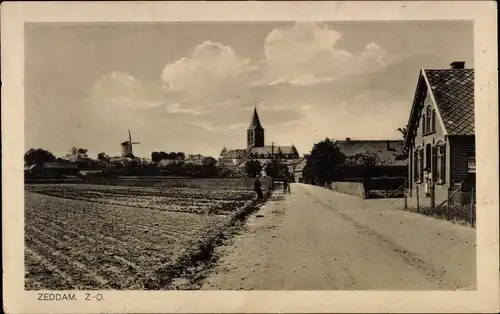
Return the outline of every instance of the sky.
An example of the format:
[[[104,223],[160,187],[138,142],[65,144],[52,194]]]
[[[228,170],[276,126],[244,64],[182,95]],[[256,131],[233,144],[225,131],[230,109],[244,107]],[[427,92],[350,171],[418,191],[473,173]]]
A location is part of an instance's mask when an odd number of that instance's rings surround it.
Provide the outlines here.
[[[132,140],[141,143],[134,146],[134,155],[149,158],[152,151],[196,153],[217,157],[224,146],[229,149],[246,148],[246,133],[255,105],[265,131],[266,144],[295,145],[300,154],[309,153],[314,144],[326,138],[339,139],[400,139],[397,128],[407,125],[420,68],[448,68],[451,61],[465,61],[468,68],[473,68],[473,30],[471,22],[428,21],[400,22],[352,22],[309,23],[282,22],[140,23],[62,24],[25,24],[25,148],[44,148],[61,157],[74,146],[88,149],[91,158],[102,152],[114,157],[120,154],[120,143],[128,139],[128,128],[132,133]]]

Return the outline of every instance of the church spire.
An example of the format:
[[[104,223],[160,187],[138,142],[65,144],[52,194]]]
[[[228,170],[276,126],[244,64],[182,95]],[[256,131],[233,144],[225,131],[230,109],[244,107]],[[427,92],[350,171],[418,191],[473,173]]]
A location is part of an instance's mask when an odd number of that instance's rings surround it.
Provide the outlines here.
[[[260,121],[255,104],[254,106],[254,110],[252,119],[249,127],[247,131],[247,148],[250,150],[255,147],[264,147],[264,129],[261,124]]]
[[[248,128],[253,129],[262,128],[259,117],[255,104],[254,107],[254,111],[253,115],[250,125],[250,127]]]

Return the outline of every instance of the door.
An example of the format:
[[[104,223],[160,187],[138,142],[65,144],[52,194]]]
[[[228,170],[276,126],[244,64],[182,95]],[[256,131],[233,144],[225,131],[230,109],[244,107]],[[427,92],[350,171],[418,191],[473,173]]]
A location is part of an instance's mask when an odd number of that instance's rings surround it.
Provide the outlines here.
[[[437,166],[438,168],[437,161],[437,148],[438,147],[434,146],[432,148],[432,164],[431,173],[432,183],[435,183],[437,179]]]

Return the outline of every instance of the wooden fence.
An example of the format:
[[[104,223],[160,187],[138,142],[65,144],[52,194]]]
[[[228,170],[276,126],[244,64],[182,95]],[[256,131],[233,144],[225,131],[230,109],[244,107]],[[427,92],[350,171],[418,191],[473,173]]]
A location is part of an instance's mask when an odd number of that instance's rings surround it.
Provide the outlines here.
[[[404,196],[404,209],[407,210],[413,211],[430,216],[434,216],[452,221],[462,221],[474,226],[476,222],[476,205],[475,190],[473,187],[471,191],[464,191],[461,186],[448,189],[448,194],[447,198],[436,206],[435,185],[432,183],[430,190],[430,206],[422,206],[421,202],[422,193],[417,185],[416,189],[416,207],[412,207],[408,205],[409,190],[405,187]]]

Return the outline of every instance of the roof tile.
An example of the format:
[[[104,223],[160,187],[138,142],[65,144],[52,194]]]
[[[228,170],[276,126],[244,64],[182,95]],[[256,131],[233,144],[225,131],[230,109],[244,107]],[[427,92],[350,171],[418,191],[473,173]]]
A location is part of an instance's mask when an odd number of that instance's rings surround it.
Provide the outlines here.
[[[435,100],[448,135],[475,135],[474,97],[474,69],[441,69],[437,70],[429,69],[424,70],[433,93]]]
[[[404,150],[404,140],[342,140],[336,142],[338,146],[343,152],[347,156],[353,156],[357,154],[363,153],[367,151],[378,154],[380,159],[384,162],[396,166],[403,165],[407,165],[407,160],[397,160],[396,157],[399,154]]]

